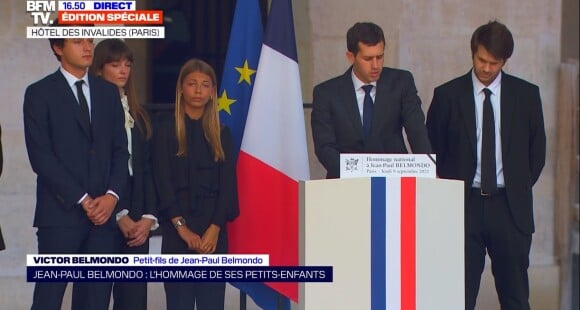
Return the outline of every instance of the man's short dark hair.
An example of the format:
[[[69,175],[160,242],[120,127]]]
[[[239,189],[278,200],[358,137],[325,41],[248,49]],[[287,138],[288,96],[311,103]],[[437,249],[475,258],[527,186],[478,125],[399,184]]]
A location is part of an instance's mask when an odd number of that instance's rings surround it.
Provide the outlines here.
[[[64,40],[66,39],[60,38],[49,38],[49,40],[50,46],[53,52],[53,53],[59,62],[61,61],[60,57],[55,51],[54,46],[56,46],[62,49],[63,47],[64,49]],[[53,23],[52,22],[51,27],[63,27],[63,25],[60,25],[58,21],[58,19],[55,19]]]
[[[479,45],[483,46],[491,55],[498,59],[506,60],[510,58],[513,52],[514,47],[514,43],[512,35],[508,28],[503,24],[497,21],[491,21],[477,28],[473,34],[471,40],[471,46],[472,56],[476,53]]]
[[[60,48],[64,48],[64,43],[65,39],[63,38],[49,38],[49,43],[53,53],[59,62],[60,62],[61,58],[60,57],[55,51],[54,46],[56,46]],[[64,24],[60,24],[58,19],[55,19],[51,25],[51,27],[67,27],[74,26],[76,25]],[[81,25],[84,26],[94,26],[92,25]]]
[[[359,52],[359,42],[369,46],[373,46],[381,42],[385,44],[385,40],[383,30],[377,25],[371,22],[357,22],[348,30],[347,35],[347,50],[355,55]]]

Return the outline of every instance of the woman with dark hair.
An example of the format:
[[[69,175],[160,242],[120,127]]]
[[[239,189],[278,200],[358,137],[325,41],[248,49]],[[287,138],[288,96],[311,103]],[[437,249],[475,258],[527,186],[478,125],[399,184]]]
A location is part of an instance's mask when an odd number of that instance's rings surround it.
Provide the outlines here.
[[[91,69],[94,74],[114,84],[118,87],[125,114],[125,125],[128,141],[129,160],[127,166],[127,171],[129,178],[125,191],[117,205],[116,219],[119,229],[118,239],[119,253],[124,254],[149,254],[149,232],[157,228],[155,192],[150,166],[150,150],[149,141],[152,134],[151,122],[146,110],[138,103],[132,79],[133,54],[124,42],[118,39],[106,39],[97,44],[94,51],[94,58]],[[114,309],[147,309],[147,282],[121,282],[114,284],[113,291]]]
[[[226,221],[234,219],[237,208],[237,192],[232,137],[228,128],[220,125],[218,117],[216,76],[212,67],[199,59],[191,59],[181,67],[176,86],[175,112],[173,116],[161,121],[156,129],[153,141],[153,167],[157,189],[160,200],[160,215],[162,222],[162,254],[200,254],[227,253],[227,244]],[[215,310],[224,308],[225,283],[165,282],[167,310],[183,309]]]

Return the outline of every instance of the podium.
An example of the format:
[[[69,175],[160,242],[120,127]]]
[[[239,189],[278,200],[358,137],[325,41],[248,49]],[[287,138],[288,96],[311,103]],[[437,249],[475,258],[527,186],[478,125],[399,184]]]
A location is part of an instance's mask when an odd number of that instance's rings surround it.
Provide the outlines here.
[[[300,265],[318,266],[333,265],[333,283],[301,283],[299,290],[299,309],[313,310],[320,309],[369,309],[373,310],[464,309],[464,190],[462,181],[408,177],[396,178],[369,177],[363,178],[303,181],[300,185]]]

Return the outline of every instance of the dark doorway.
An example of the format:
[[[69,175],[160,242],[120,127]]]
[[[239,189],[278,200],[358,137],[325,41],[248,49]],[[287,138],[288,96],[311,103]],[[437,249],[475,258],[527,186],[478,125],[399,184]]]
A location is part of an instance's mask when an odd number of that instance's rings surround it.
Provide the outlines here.
[[[179,70],[182,64],[190,58],[199,58],[207,62],[214,67],[219,80],[222,74],[233,17],[237,0],[153,0],[151,9],[159,9],[164,11],[165,40],[150,40],[151,70],[151,103],[173,103],[175,98],[175,85]],[[267,9],[267,0],[259,0],[262,13],[262,20],[264,24]]]

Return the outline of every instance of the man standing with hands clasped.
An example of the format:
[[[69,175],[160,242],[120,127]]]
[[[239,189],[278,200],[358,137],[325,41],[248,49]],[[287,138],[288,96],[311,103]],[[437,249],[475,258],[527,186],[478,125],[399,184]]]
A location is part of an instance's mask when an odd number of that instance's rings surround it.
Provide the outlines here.
[[[90,254],[115,253],[115,236],[117,228],[113,213],[119,198],[118,194],[123,193],[127,178],[128,154],[123,112],[118,89],[114,85],[87,73],[93,58],[93,39],[74,38],[70,39],[50,39],[51,49],[60,62],[60,69],[26,88],[23,108],[26,144],[31,167],[37,175],[37,194],[34,224],[37,228],[38,254]],[[73,285],[72,309],[108,309],[112,283],[98,282],[78,282]],[[62,299],[67,283],[39,282],[35,286],[32,309],[61,309]]]
[[[546,140],[540,94],[537,86],[501,71],[503,67],[512,54],[514,45],[512,35],[506,26],[495,20],[479,27],[472,35],[471,44],[473,67],[468,73],[436,88],[427,119],[427,126],[431,143],[437,156],[437,174],[442,178],[464,180],[465,187],[465,309],[474,309],[487,253],[491,259],[496,288],[502,309],[529,309],[529,286],[528,279],[529,255],[534,227],[532,200],[532,186],[536,183],[545,164]]]

